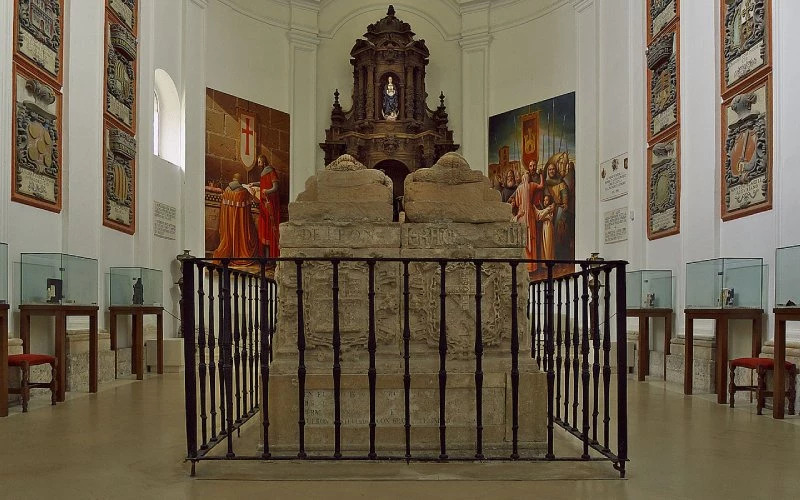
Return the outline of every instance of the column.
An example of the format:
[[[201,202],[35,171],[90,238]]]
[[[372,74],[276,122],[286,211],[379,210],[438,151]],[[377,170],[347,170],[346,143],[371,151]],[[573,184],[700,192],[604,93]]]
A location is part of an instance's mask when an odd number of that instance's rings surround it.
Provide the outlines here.
[[[489,50],[491,39],[489,32],[489,1],[473,3],[462,12],[462,30],[460,44],[462,51],[462,119],[463,127],[461,144],[462,153],[473,169],[487,173],[488,165],[488,92]]]

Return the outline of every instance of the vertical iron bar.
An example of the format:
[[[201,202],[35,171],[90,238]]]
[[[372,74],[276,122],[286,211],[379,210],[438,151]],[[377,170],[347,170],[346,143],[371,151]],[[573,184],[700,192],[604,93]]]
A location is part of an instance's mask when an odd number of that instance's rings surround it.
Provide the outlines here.
[[[403,260],[403,295],[404,299],[403,306],[404,323],[403,332],[404,383],[405,439],[405,457],[407,461],[411,459],[410,446],[410,431],[411,427],[410,418],[410,383],[411,379],[410,374],[410,321],[409,323],[410,307],[409,276],[409,260]]]
[[[232,440],[234,416],[233,393],[233,389],[232,326],[232,320],[235,324],[231,314],[231,272],[229,267],[229,263],[226,259],[223,263],[223,270],[224,276],[223,283],[224,297],[223,320],[223,370],[225,382],[225,401],[227,421],[227,453],[226,455],[229,459],[234,457]]]
[[[555,459],[553,447],[554,448],[553,422],[554,418],[554,382],[555,378],[554,369],[554,334],[553,330],[554,322],[554,297],[553,262],[547,262],[547,279],[545,291],[546,296],[545,299],[546,315],[545,324],[545,351],[547,375],[547,448],[546,459]]]
[[[269,334],[269,361],[273,362],[273,338],[276,330],[277,314],[277,283],[270,280],[268,289],[269,301],[269,316],[268,320],[270,325]]]
[[[340,391],[341,377],[340,352],[341,342],[340,332],[339,299],[339,260],[332,260],[332,298],[333,354],[333,372],[334,394],[334,429],[335,435],[334,458],[341,458],[341,395]]]
[[[528,288],[528,336],[531,344],[530,351],[531,359],[535,359],[535,287],[535,283],[529,281]]]
[[[259,276],[260,284],[260,292],[259,296],[260,302],[260,355],[257,355],[257,363],[260,357],[263,394],[262,409],[263,407],[263,447],[262,458],[267,459],[271,456],[269,444],[269,428],[270,424],[269,405],[269,384],[270,368],[267,350],[268,343],[266,339],[265,331],[268,327],[266,319],[267,311],[267,279],[265,273],[265,265],[262,260],[260,267],[260,272]],[[258,384],[256,387],[256,393],[258,396]]]
[[[254,288],[254,315],[253,319],[254,323],[253,346],[253,364],[254,404],[255,409],[260,408],[260,402],[261,396],[259,390],[259,375],[261,351],[261,340],[263,329],[262,323],[263,319],[263,304],[262,300],[263,286],[263,272],[264,264],[262,260],[259,270],[260,273],[255,281]]]
[[[543,319],[541,313],[542,304],[541,302],[542,282],[537,283],[536,300],[536,359],[537,365],[540,369],[542,368],[541,361],[541,357],[542,345],[541,341],[542,329],[542,323]]]
[[[581,264],[582,282],[582,323],[583,329],[581,333],[581,349],[582,361],[581,368],[582,390],[582,427],[583,451],[582,458],[587,460],[590,458],[589,451],[589,410],[590,406],[589,395],[590,374],[589,369],[589,332],[590,328],[589,319],[589,277],[588,264]]]
[[[577,273],[574,277],[573,296],[575,318],[573,336],[573,358],[572,362],[573,382],[572,428],[578,431],[579,382],[580,374],[579,370],[580,366],[580,361],[579,348],[581,335],[580,328],[581,322],[578,320],[581,312],[579,298],[579,281],[580,277]]]
[[[199,363],[198,367],[199,383],[200,414],[201,422],[201,449],[206,449],[208,446],[208,437],[206,407],[206,362],[205,358],[206,350],[205,311],[204,271],[202,262],[198,262],[197,266],[198,278],[197,288],[198,302],[198,341]]]
[[[194,285],[194,271],[195,261],[191,259],[183,262],[182,272],[183,282],[181,290],[182,303],[181,314],[181,323],[184,334],[185,392],[185,401],[187,448],[187,454],[190,459],[196,458],[198,453],[197,444],[197,395],[195,365],[195,328]]]
[[[208,324],[209,378],[210,404],[211,426],[211,439],[215,440],[217,436],[216,429],[216,418],[217,414],[216,407],[216,386],[215,337],[215,310],[214,283],[215,267],[210,265],[208,274],[209,278],[208,307],[208,313],[209,315]]]
[[[218,352],[217,359],[219,382],[220,425],[220,436],[227,435],[227,417],[226,380],[224,368],[227,353],[224,346],[225,338],[225,297],[226,289],[224,284],[226,267],[220,267],[218,270],[218,302],[218,319],[219,323],[218,334]]]
[[[565,294],[565,314],[564,337],[565,358],[564,361],[564,411],[563,415],[564,425],[569,427],[570,389],[570,367],[571,361],[570,340],[571,317],[570,298],[570,286],[571,276],[564,277]]]
[[[368,260],[369,284],[368,298],[369,306],[369,323],[368,344],[369,360],[368,377],[370,398],[369,405],[369,451],[368,458],[374,461],[377,457],[375,447],[376,411],[375,407],[376,401],[376,371],[375,360],[377,343],[376,338],[375,307],[375,260]]]
[[[519,418],[519,370],[518,361],[519,349],[518,312],[517,267],[518,263],[512,260],[511,265],[511,362],[512,409],[512,450],[511,459],[516,461],[519,457],[518,442]]]
[[[233,370],[235,383],[236,415],[235,423],[241,423],[241,403],[240,380],[240,360],[239,343],[240,339],[239,306],[239,272],[235,270],[233,278],[233,315],[231,319],[233,323]]]
[[[621,477],[625,478],[625,467],[628,456],[628,423],[627,400],[627,379],[625,375],[627,371],[627,353],[625,348],[626,342],[627,319],[626,300],[626,281],[625,264],[617,264],[616,269],[616,330],[617,352],[617,433],[618,445],[617,456],[620,461],[617,467],[620,473]]]
[[[474,347],[476,368],[475,369],[476,405],[476,450],[475,459],[484,459],[483,450],[482,398],[483,382],[482,358],[484,349],[483,347],[482,326],[482,262],[479,260],[474,262],[475,268],[475,342]]]
[[[248,413],[252,415],[255,407],[254,382],[255,375],[254,356],[254,345],[253,336],[254,328],[253,305],[254,294],[253,287],[253,275],[248,273],[248,361],[248,376],[249,398],[250,404]]]
[[[446,261],[440,259],[439,263],[440,271],[440,306],[439,351],[440,364],[439,365],[439,422],[440,444],[440,451],[439,460],[445,460],[448,458],[446,451],[446,414],[445,410],[446,398],[446,382],[447,378],[446,365],[447,344],[446,327]]]
[[[594,285],[591,291],[592,295],[591,310],[591,326],[593,357],[592,370],[593,396],[592,421],[592,443],[597,444],[598,440],[599,391],[600,366],[599,360],[601,345],[600,341],[599,318],[599,290],[600,286],[599,269],[595,268],[591,271]]]
[[[611,284],[610,279],[611,267],[605,267],[605,276],[606,290],[604,298],[604,312],[603,353],[603,401],[604,407],[603,430],[603,446],[604,450],[609,451],[610,399],[610,380],[611,376],[610,355],[611,341],[610,337],[611,333],[610,328],[610,314]]]
[[[306,370],[304,358],[306,343],[304,328],[303,294],[302,277],[302,259],[295,260],[296,268],[296,276],[297,284],[296,288],[297,298],[297,315],[298,319],[297,323],[298,371],[298,433],[299,445],[298,458],[306,458],[304,429],[305,425],[305,400],[304,402]]]
[[[562,288],[564,280],[559,278],[556,282],[558,286],[557,300],[556,337],[555,343],[557,352],[556,355],[556,365],[555,369],[556,379],[555,386],[556,390],[555,409],[555,418],[560,420],[561,416],[560,410],[561,406],[561,383],[562,355],[561,349],[562,337]]]
[[[241,328],[240,333],[241,351],[240,366],[241,388],[241,399],[242,403],[240,415],[240,421],[248,414],[248,393],[247,382],[248,378],[247,365],[248,355],[247,351],[248,343],[247,336],[249,328],[247,321],[248,318],[246,284],[249,279],[249,275],[245,273],[241,273]],[[240,432],[237,429],[237,434]]]

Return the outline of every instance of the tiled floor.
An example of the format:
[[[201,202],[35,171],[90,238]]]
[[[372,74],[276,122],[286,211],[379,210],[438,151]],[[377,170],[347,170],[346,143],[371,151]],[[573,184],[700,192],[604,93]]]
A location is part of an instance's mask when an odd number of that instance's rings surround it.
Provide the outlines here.
[[[710,396],[685,397],[676,388],[657,381],[630,384],[630,457],[628,479],[619,480],[608,464],[543,463],[525,464],[328,464],[200,463],[197,478],[189,478],[189,466],[181,461],[185,453],[182,374],[168,374],[158,377],[149,375],[144,382],[120,381],[103,387],[97,395],[81,395],[53,408],[37,402],[28,414],[14,413],[0,422],[0,498],[248,498],[429,498],[501,498],[762,499],[798,498],[800,491],[800,417],[775,422],[770,416],[756,416],[754,406],[742,405],[734,410],[716,404]]]

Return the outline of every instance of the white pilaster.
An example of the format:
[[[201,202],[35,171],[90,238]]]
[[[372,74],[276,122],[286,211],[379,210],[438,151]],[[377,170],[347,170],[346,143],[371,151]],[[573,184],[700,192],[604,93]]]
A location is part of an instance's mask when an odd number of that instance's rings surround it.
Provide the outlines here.
[[[0,121],[0,176],[3,180],[3,184],[7,186],[11,178],[11,142],[12,88],[13,14],[14,7],[12,2],[1,2],[0,7],[0,76],[0,116],[9,118]],[[8,228],[9,218],[10,188],[0,189],[0,242],[8,242],[9,233]]]
[[[455,139],[461,143],[461,152],[472,168],[487,173],[488,169],[488,126],[489,110],[488,106],[489,58],[491,39],[489,32],[489,15],[490,1],[472,2],[462,10],[462,29],[460,43],[462,54],[462,137]]]

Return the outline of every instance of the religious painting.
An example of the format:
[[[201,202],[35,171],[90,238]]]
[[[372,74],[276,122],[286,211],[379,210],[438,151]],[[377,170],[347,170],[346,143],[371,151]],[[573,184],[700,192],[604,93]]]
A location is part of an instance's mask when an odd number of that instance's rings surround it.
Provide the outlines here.
[[[130,32],[135,35],[138,33],[138,0],[107,0],[107,11],[113,15],[117,21],[122,22]]]
[[[668,31],[647,49],[648,85],[647,97],[648,101],[648,141],[652,141],[656,137],[666,132],[677,125],[679,121],[679,60],[678,56],[679,38],[677,26]]]
[[[575,152],[575,93],[573,92],[493,116],[489,120],[489,159],[488,174],[493,187],[500,192],[502,200],[512,205],[513,220],[527,227],[527,236],[525,257],[532,260],[575,260]],[[547,267],[539,263],[528,263],[530,278],[537,279],[546,276]],[[559,265],[554,268],[554,275],[559,276],[575,271],[572,265]]]
[[[207,258],[237,258],[236,265],[248,265],[247,259],[279,256],[279,223],[288,219],[289,186],[289,149],[290,119],[287,113],[213,89],[206,89],[205,252]]]
[[[107,119],[104,125],[104,152],[103,201],[104,205],[103,224],[108,227],[133,235],[135,231],[135,215],[136,172],[135,168],[136,150],[136,139],[131,134],[117,127]]]
[[[648,25],[647,40],[648,44],[658,37],[665,28],[669,27],[678,19],[679,13],[679,0],[647,0],[647,15]]]
[[[60,212],[62,203],[61,181],[62,177],[61,138],[61,130],[62,116],[61,112],[62,96],[55,88],[33,72],[18,64],[14,64],[13,85],[14,107],[12,111],[13,131],[11,200],[55,212]]]
[[[649,239],[653,240],[679,233],[680,229],[680,151],[679,136],[677,131],[649,148],[647,154],[647,234]]]
[[[129,30],[123,25],[115,22],[109,17],[106,27],[107,44],[106,48],[105,87],[105,98],[104,109],[106,114],[115,120],[124,128],[135,133],[136,101],[136,70],[137,40]]]
[[[771,209],[772,203],[772,117],[771,76],[768,75],[754,83],[726,101],[722,105],[722,172],[721,214],[724,221]]]
[[[745,83],[748,78],[768,70],[771,64],[771,19],[770,0],[721,0],[721,50],[722,96],[729,97],[729,92],[735,92],[734,87]]]
[[[15,0],[14,44],[14,54],[17,59],[31,64],[56,84],[55,88],[59,91],[63,80],[63,73],[64,5],[63,0]]]

